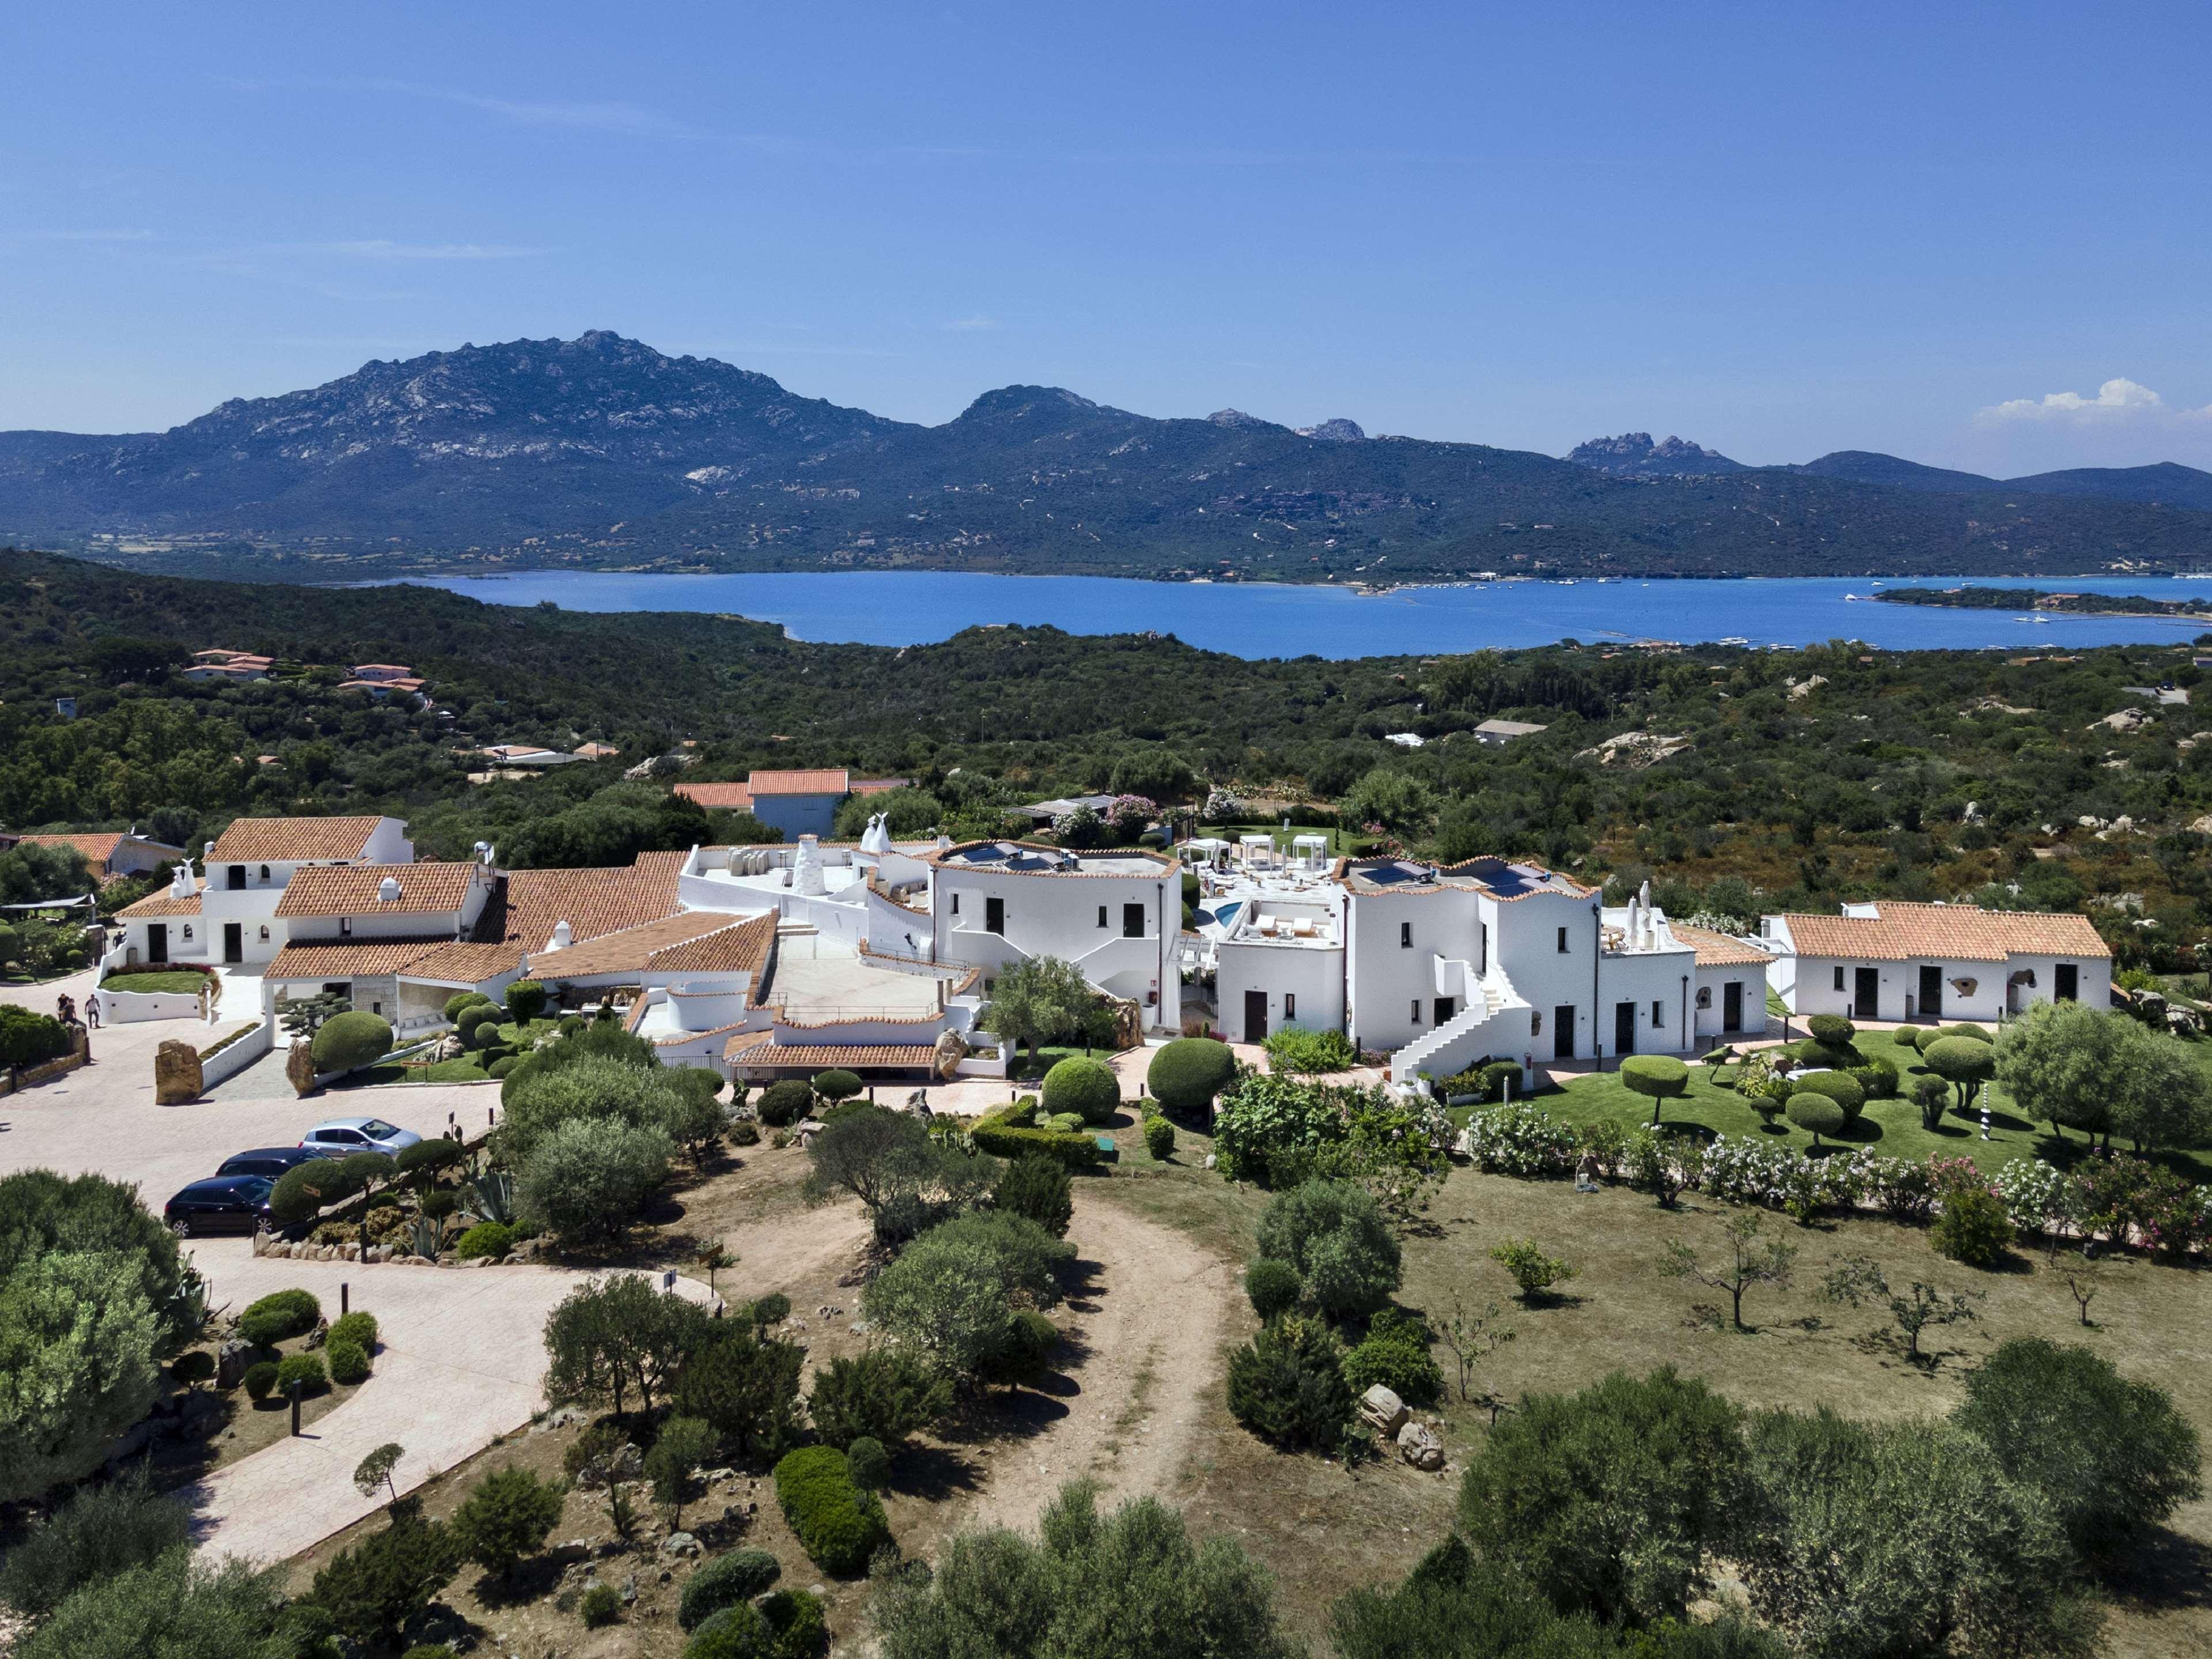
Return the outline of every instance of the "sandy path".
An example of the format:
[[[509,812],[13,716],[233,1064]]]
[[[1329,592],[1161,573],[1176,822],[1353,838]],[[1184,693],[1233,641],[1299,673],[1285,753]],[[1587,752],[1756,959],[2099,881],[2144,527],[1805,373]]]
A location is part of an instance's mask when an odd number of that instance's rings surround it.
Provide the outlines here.
[[[1112,1203],[1079,1200],[1069,1237],[1093,1270],[1089,1296],[1076,1297],[1066,1328],[1078,1355],[1064,1370],[1075,1386],[1054,1402],[1065,1411],[1041,1419],[1035,1433],[1004,1444],[986,1460],[990,1474],[963,1522],[1031,1528],[1041,1504],[1066,1480],[1087,1476],[1101,1482],[1103,1504],[1149,1492],[1175,1502],[1211,1392],[1220,1384],[1222,1340],[1237,1286],[1230,1267],[1184,1234],[1127,1214]]]

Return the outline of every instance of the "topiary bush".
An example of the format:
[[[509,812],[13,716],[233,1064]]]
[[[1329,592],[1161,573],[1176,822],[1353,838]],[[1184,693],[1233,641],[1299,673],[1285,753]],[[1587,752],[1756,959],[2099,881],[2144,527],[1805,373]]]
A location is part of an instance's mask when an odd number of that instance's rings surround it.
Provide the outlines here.
[[[275,1383],[276,1393],[289,1397],[295,1382],[303,1395],[319,1394],[328,1386],[328,1378],[323,1357],[315,1352],[290,1354],[279,1362]]]
[[[1227,1044],[1208,1038],[1183,1038],[1169,1042],[1155,1054],[1147,1070],[1147,1091],[1171,1113],[1191,1115],[1209,1112],[1218,1094],[1236,1078],[1236,1057]]]
[[[1085,1127],[1085,1121],[1081,1114],[1071,1111],[1054,1114],[1046,1118],[1039,1127],[1057,1133],[1079,1133]]]
[[[1895,1097],[1899,1094],[1899,1073],[1894,1063],[1886,1058],[1877,1056],[1859,1066],[1850,1068],[1848,1074],[1859,1083],[1868,1099]]]
[[[1120,1083],[1109,1066],[1096,1060],[1072,1056],[1057,1062],[1047,1073],[1042,1087],[1042,1110],[1052,1117],[1072,1114],[1083,1124],[1096,1126],[1110,1122],[1120,1105]]]
[[[398,1172],[403,1175],[428,1176],[437,1171],[459,1164],[468,1158],[469,1152],[459,1141],[441,1136],[433,1136],[405,1147],[395,1156],[394,1162]]]
[[[276,1387],[279,1368],[276,1363],[270,1361],[261,1361],[248,1368],[242,1379],[243,1386],[250,1399],[258,1404],[266,1401]]]
[[[1653,1124],[1658,1123],[1665,1099],[1680,1097],[1686,1091],[1691,1078],[1687,1065],[1673,1056],[1656,1054],[1635,1054],[1620,1060],[1618,1074],[1621,1082],[1632,1091],[1653,1100]]]
[[[782,1127],[799,1121],[808,1115],[813,1106],[813,1092],[810,1085],[802,1079],[787,1079],[769,1085],[763,1092],[758,1105],[760,1121],[771,1127]]]
[[[1432,1405],[1442,1396],[1443,1375],[1430,1351],[1425,1322],[1395,1310],[1387,1310],[1371,1322],[1368,1334],[1344,1357],[1343,1373],[1347,1385],[1356,1397],[1377,1382],[1393,1390],[1407,1405]]]
[[[487,1076],[493,1080],[503,1080],[521,1065],[523,1057],[514,1054],[505,1054],[491,1061],[487,1069]]]
[[[1155,1114],[1143,1119],[1143,1133],[1147,1152],[1156,1160],[1164,1162],[1172,1158],[1176,1146],[1176,1131],[1172,1123],[1164,1115]]]
[[[316,1031],[312,1042],[312,1060],[319,1073],[349,1072],[373,1064],[391,1050],[394,1036],[389,1022],[374,1013],[356,1010],[331,1017]]]
[[[1990,1033],[1984,1028],[1972,1023],[1961,1023],[1943,1027],[1938,1035],[1942,1038],[1961,1038],[1989,1043],[1992,1041]]]
[[[365,1350],[357,1342],[333,1338],[325,1343],[324,1353],[327,1360],[331,1380],[337,1384],[351,1386],[366,1380],[370,1372],[369,1358]]]
[[[1917,1051],[1924,1037],[1932,1035],[1921,1028],[1908,1025],[1897,1028],[1890,1033],[1892,1040],[1900,1047]]]
[[[1253,1262],[1245,1274],[1245,1288],[1254,1310],[1264,1322],[1292,1310],[1298,1304],[1302,1292],[1302,1279],[1297,1268],[1287,1261],[1264,1257]]]
[[[486,1221],[473,1225],[463,1235],[456,1248],[457,1255],[464,1261],[483,1258],[497,1259],[510,1254],[514,1241],[512,1229],[499,1223]]]
[[[781,1576],[781,1566],[773,1554],[759,1548],[742,1548],[713,1558],[703,1564],[685,1584],[679,1601],[677,1621],[686,1632],[694,1631],[725,1607],[747,1603],[769,1590]]]
[[[301,1335],[314,1328],[321,1317],[319,1300],[304,1288],[291,1288],[268,1294],[250,1304],[239,1318],[240,1336],[258,1347],[270,1348],[286,1339]]]
[[[1812,1134],[1815,1147],[1820,1146],[1821,1135],[1838,1133],[1844,1126],[1846,1120],[1841,1105],[1827,1094],[1809,1090],[1800,1090],[1790,1096],[1785,1106],[1786,1115],[1792,1123]]]
[[[851,1099],[863,1093],[866,1085],[859,1076],[847,1069],[830,1069],[816,1074],[811,1080],[812,1091],[820,1098],[834,1103]]]
[[[1796,1093],[1810,1092],[1824,1096],[1835,1102],[1843,1113],[1843,1127],[1856,1121],[1863,1108],[1867,1091],[1849,1073],[1830,1070],[1794,1079]]]
[[[1814,1039],[1824,1047],[1838,1048],[1849,1046],[1856,1037],[1856,1026],[1848,1018],[1832,1013],[1822,1013],[1811,1016],[1807,1022],[1808,1029]]]
[[[373,1354],[377,1342],[380,1327],[374,1316],[367,1311],[356,1310],[343,1315],[329,1327],[327,1341],[349,1341],[361,1347],[366,1354]]]
[[[1987,1188],[1978,1184],[1955,1184],[1945,1188],[1942,1208],[1930,1231],[1930,1245],[1944,1256],[1972,1267],[1988,1267],[2001,1261],[2013,1240],[2013,1230],[2004,1201]]]
[[[881,1442],[871,1437],[856,1437],[845,1449],[852,1478],[856,1486],[867,1492],[880,1492],[889,1484],[890,1456]]]
[[[489,1006],[490,999],[483,994],[477,991],[468,991],[457,994],[447,1000],[442,1011],[445,1020],[450,1024],[457,1024],[462,1012],[470,1006]]]
[[[775,1467],[775,1478],[780,1507],[810,1559],[828,1572],[846,1577],[864,1572],[876,1551],[890,1541],[887,1522],[878,1499],[854,1483],[846,1454],[827,1446],[812,1446],[789,1452]]]
[[[1090,1133],[1062,1132],[1045,1127],[1017,1127],[1010,1122],[1008,1115],[1019,1109],[1016,1106],[1002,1108],[977,1120],[969,1132],[970,1139],[979,1152],[1012,1160],[1035,1152],[1053,1158],[1072,1170],[1103,1163],[1106,1155]]]
[[[541,982],[532,980],[519,980],[509,985],[505,994],[506,1008],[513,1021],[519,1024],[526,1024],[538,1018],[546,1006],[549,998],[547,988]]]
[[[1325,1323],[1319,1320],[1290,1315],[1267,1324],[1251,1343],[1231,1357],[1226,1397],[1232,1415],[1250,1431],[1278,1446],[1331,1450],[1343,1442],[1352,1425],[1355,1397],[1344,1375],[1340,1347]]]
[[[482,1050],[497,1041],[501,1021],[501,1011],[487,1000],[464,1009],[455,1022],[455,1030],[464,1044],[471,1050]]]
[[[1920,1053],[1926,1069],[1955,1087],[1960,1107],[1964,1109],[1975,1089],[1995,1075],[1996,1051],[1990,1043],[1970,1036],[1947,1033],[1923,1043]]]

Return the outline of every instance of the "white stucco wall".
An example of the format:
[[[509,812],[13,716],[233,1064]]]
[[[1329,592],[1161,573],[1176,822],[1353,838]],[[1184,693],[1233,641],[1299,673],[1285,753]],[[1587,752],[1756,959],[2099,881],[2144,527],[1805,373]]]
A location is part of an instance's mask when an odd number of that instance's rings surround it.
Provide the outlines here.
[[[1245,1009],[1246,993],[1255,992],[1267,996],[1267,1030],[1272,1031],[1290,1025],[1310,1030],[1341,1030],[1345,1027],[1344,951],[1337,946],[1254,940],[1223,942],[1218,948],[1217,1006],[1219,1012],[1216,1034],[1230,1041],[1249,1042]],[[1285,997],[1293,1000],[1295,1015],[1285,1015]]]

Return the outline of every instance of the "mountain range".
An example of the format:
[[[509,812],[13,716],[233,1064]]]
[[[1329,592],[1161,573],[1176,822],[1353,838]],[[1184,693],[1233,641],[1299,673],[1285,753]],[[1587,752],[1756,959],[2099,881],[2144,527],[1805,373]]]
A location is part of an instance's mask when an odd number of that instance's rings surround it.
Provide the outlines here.
[[[1783,470],[1874,485],[1952,495],[1996,492],[2095,497],[2212,512],[2212,473],[2170,462],[2127,468],[2077,468],[2004,479],[1922,465],[1875,452],[1839,451]],[[1673,435],[1655,444],[1649,433],[1633,433],[1587,441],[1571,451],[1568,459],[1620,477],[1683,477],[1734,473],[1751,470],[1717,452]]]
[[[1370,435],[1343,417],[1297,429],[1228,409],[1205,418],[1157,419],[1100,404],[1060,388],[1015,385],[985,393],[951,422],[923,427],[796,395],[768,376],[595,331],[572,340],[520,341],[379,362],[315,389],[229,403],[166,433],[93,436],[39,431],[0,434],[0,542],[85,552],[109,562],[185,573],[309,580],[538,568],[712,570],[896,568],[1385,583],[1469,574],[2058,574],[2202,568],[2212,556],[2212,476],[2179,466],[2072,471],[2003,482],[1850,451],[1796,467],[1747,467],[1694,444],[1634,434],[1581,446],[1568,459],[1483,446]]]

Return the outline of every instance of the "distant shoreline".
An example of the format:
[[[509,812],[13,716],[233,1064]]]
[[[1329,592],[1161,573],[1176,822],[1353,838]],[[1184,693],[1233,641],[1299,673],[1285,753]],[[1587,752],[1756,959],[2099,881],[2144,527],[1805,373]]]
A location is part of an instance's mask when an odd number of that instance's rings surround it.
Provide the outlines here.
[[[2166,602],[2142,594],[2118,596],[2030,588],[2002,588],[1966,586],[1953,589],[1894,588],[1868,596],[1883,602],[1936,608],[2011,611],[2042,615],[2098,616],[2169,622],[2212,623],[2212,601],[2197,596]]]

